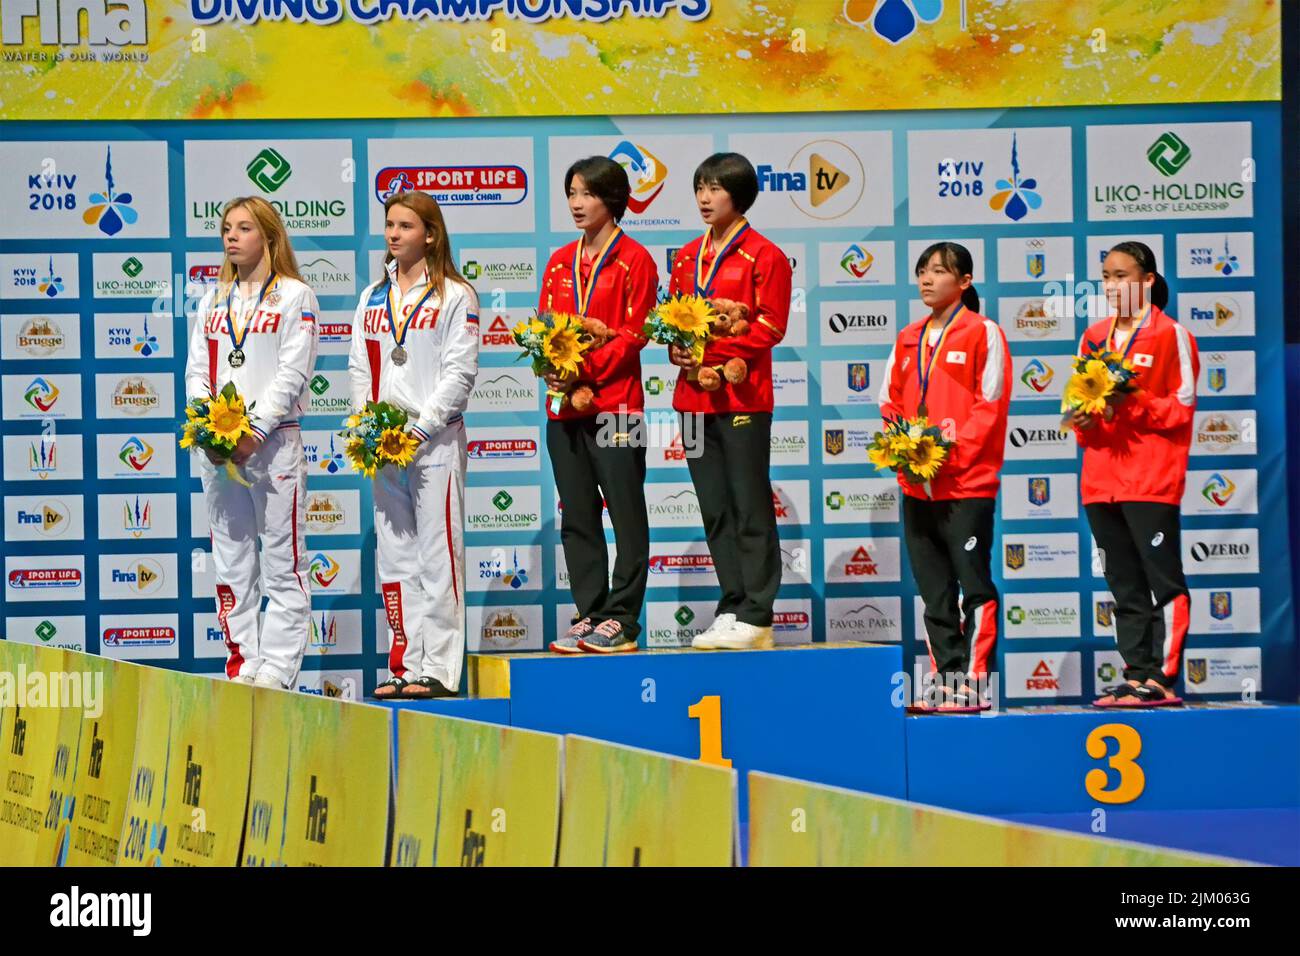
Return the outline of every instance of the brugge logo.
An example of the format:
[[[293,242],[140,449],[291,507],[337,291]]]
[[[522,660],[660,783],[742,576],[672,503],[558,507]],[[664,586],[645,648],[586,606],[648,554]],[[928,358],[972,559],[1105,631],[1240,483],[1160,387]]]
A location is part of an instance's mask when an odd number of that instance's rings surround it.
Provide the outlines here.
[[[160,397],[152,385],[143,377],[128,377],[119,381],[112,394],[112,406],[130,415],[141,416],[160,406]]]
[[[310,559],[309,574],[314,582],[322,587],[327,588],[331,585],[338,574],[341,566],[333,557],[323,552],[318,552]]]
[[[1196,442],[1199,447],[1207,446],[1221,448],[1226,448],[1240,444],[1242,440],[1242,434],[1237,422],[1222,414],[1208,416],[1201,424],[1196,435]]]
[[[844,16],[850,23],[863,29],[869,29],[878,36],[892,44],[897,44],[911,36],[918,27],[918,20],[927,24],[936,22],[943,13],[943,0],[851,0],[844,0]]]
[[[346,520],[346,516],[336,497],[326,493],[316,492],[310,495],[306,509],[306,521],[310,530],[317,531],[323,528],[330,528],[340,524]]]
[[[147,0],[116,0],[111,4],[105,0],[6,0],[1,28],[3,45],[20,45],[24,43],[25,20],[35,20],[39,28],[40,44],[44,46],[81,46],[82,39],[80,12],[85,10],[88,28],[85,41],[90,46],[114,46],[143,45],[147,43]]]
[[[431,194],[441,206],[489,206],[512,205],[522,202],[528,193],[527,173],[522,167],[510,164],[490,165],[472,166],[406,166],[386,167],[378,171],[375,178],[375,196],[381,203],[401,192],[417,190]]]
[[[28,386],[24,393],[24,401],[30,406],[43,413],[49,412],[57,403],[60,392],[58,388],[43,377],[36,377]]]
[[[1061,317],[1048,315],[1045,302],[1041,299],[1032,299],[1021,306],[1014,319],[1014,329],[1029,338],[1043,338],[1059,330],[1061,326]]]
[[[247,176],[258,188],[267,193],[273,193],[286,183],[292,174],[292,166],[284,156],[270,146],[260,151],[246,167]]]
[[[989,207],[995,211],[1001,211],[1014,222],[1018,222],[1026,216],[1030,210],[1040,208],[1043,200],[1040,194],[1036,191],[1037,183],[1035,178],[1021,178],[1018,156],[1017,136],[1014,132],[1011,154],[1011,179],[998,179],[994,185],[997,190],[989,200]]]
[[[35,316],[26,320],[19,329],[15,341],[17,348],[35,357],[46,357],[64,348],[67,340],[62,330],[54,320],[47,316]]]
[[[515,610],[510,609],[492,611],[485,619],[482,628],[481,636],[483,640],[498,643],[507,643],[516,644],[527,638],[528,630],[527,626]]]
[[[1237,486],[1230,479],[1220,473],[1216,472],[1209,477],[1201,489],[1202,496],[1211,503],[1221,508],[1227,505],[1235,492]]]
[[[1172,131],[1166,131],[1147,148],[1147,159],[1156,170],[1166,177],[1172,176],[1182,169],[1191,158],[1191,148]]]
[[[869,272],[874,262],[874,256],[856,243],[849,246],[842,255],[840,261],[840,268],[856,279],[864,278]]]
[[[1054,370],[1039,359],[1035,358],[1027,363],[1021,376],[1022,383],[1035,392],[1041,394],[1047,390],[1054,378],[1055,374]]]
[[[619,164],[626,171],[631,189],[627,207],[629,212],[639,216],[649,207],[662,191],[665,185],[668,169],[662,161],[642,145],[623,139],[609,154],[609,158]]]
[[[154,447],[137,436],[132,435],[124,442],[119,451],[118,457],[126,466],[136,472],[143,472],[153,459],[155,452]]]

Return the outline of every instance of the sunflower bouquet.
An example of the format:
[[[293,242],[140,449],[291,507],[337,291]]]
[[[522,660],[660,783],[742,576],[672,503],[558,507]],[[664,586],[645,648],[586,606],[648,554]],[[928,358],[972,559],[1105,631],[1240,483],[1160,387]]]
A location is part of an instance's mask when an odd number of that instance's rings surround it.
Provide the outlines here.
[[[647,318],[643,331],[648,341],[690,350],[696,361],[702,361],[706,346],[711,339],[728,335],[742,335],[748,328],[748,307],[742,303],[693,295],[663,296]],[[742,358],[732,358],[723,365],[715,367],[706,366],[692,369],[689,377],[707,391],[719,389],[724,379],[731,384],[737,384],[748,376],[748,367]]]
[[[1109,407],[1116,405],[1127,395],[1136,391],[1135,367],[1119,353],[1099,346],[1088,354],[1076,357],[1072,364],[1072,374],[1065,387],[1061,408],[1063,428],[1068,424],[1075,410],[1090,414],[1106,414]]]
[[[889,469],[899,474],[906,480],[914,484],[928,483],[937,475],[948,457],[955,442],[946,438],[939,426],[930,424],[925,416],[912,419],[884,419],[884,431],[876,433],[867,451],[869,461],[879,470]]]
[[[533,372],[538,378],[554,372],[575,378],[589,351],[611,339],[612,333],[603,322],[569,313],[542,311],[512,328],[513,340],[524,350],[519,357],[530,358]],[[557,414],[566,402],[579,412],[591,407],[595,395],[588,385],[580,385],[567,392],[547,391],[550,409]]]
[[[256,402],[246,405],[232,382],[228,382],[216,396],[192,399],[185,407],[186,417],[180,428],[179,446],[183,449],[195,448],[212,453],[224,460],[226,475],[241,484],[248,485],[230,458],[242,437],[253,433],[249,414]]]
[[[388,465],[404,469],[413,459],[418,441],[407,432],[408,412],[386,402],[367,402],[362,412],[352,415],[344,421],[344,429],[337,434],[345,439],[344,453],[354,470],[372,479],[379,468]]]

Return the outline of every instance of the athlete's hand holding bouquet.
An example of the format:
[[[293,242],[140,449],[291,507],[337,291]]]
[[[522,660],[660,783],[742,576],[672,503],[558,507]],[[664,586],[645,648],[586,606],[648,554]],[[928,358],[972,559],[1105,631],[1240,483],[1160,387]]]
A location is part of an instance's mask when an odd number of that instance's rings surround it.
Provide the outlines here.
[[[248,458],[248,450],[241,451],[241,442],[246,439],[256,442],[249,415],[256,402],[246,405],[232,382],[228,382],[216,396],[195,398],[186,405],[186,420],[181,424],[179,444],[182,449],[198,448],[205,452],[210,462],[219,467],[223,467],[228,477],[243,484],[248,485],[236,467]]]
[[[580,413],[591,406],[594,395],[591,386],[578,384],[581,368],[589,352],[610,340],[614,336],[606,324],[600,320],[557,311],[540,311],[533,318],[519,323],[512,331],[515,342],[524,350],[519,358],[530,358],[533,373],[546,381],[548,399],[552,411],[556,413],[567,403]]]
[[[408,413],[403,409],[386,402],[366,402],[362,411],[347,418],[339,435],[345,439],[344,453],[355,470],[366,477],[373,478],[380,467],[388,466],[403,470],[412,460],[420,440],[408,430]]]
[[[694,295],[679,295],[664,298],[648,316],[643,331],[649,341],[669,346],[672,362],[690,370],[690,375],[705,391],[716,391],[724,380],[733,385],[744,381],[748,375],[748,365],[743,359],[736,357],[718,366],[702,366],[707,343],[714,338],[743,335],[749,328],[749,307],[741,302],[716,297],[711,299]]]

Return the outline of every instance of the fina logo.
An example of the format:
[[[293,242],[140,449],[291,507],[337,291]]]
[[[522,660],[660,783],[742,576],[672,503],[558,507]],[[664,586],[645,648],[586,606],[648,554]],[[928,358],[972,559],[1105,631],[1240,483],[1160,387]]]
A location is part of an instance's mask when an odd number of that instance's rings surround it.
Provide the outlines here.
[[[88,28],[86,42],[91,46],[111,46],[143,45],[147,43],[147,8],[144,0],[79,0],[6,0],[0,25],[4,45],[23,45],[25,20],[38,21],[40,42],[44,46],[81,46],[82,40],[80,12],[85,11]]]

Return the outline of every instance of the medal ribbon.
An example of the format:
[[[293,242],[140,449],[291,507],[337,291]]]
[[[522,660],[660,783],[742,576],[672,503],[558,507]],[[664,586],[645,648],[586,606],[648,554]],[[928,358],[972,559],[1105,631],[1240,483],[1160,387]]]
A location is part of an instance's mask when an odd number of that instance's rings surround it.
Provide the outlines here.
[[[589,285],[585,289],[582,282],[580,266],[586,237],[580,238],[575,251],[573,266],[573,279],[575,299],[579,316],[586,317],[590,299],[595,288],[600,271],[605,266],[612,251],[622,234],[621,228],[616,226],[613,232],[605,242],[598,254],[591,269]]]
[[[746,218],[742,217],[727,230],[722,239],[722,246],[706,272],[704,268],[704,251],[710,241],[712,230],[706,231],[696,260],[694,286],[696,295],[707,298],[712,295],[712,286],[717,272],[722,262],[745,232],[750,228]]]
[[[271,272],[265,281],[260,291],[257,301],[252,310],[248,315],[248,321],[244,321],[242,331],[236,332],[235,314],[232,307],[233,297],[238,285],[237,281],[232,283],[227,296],[226,301],[228,332],[232,345],[232,350],[241,350],[248,333],[252,317],[256,314],[273,285],[278,281],[277,273]]]
[[[918,372],[920,380],[920,405],[925,403],[934,362],[942,348],[948,334],[955,321],[965,310],[965,305],[959,305],[955,311],[949,316],[942,329],[938,343],[930,350],[927,358],[926,351],[932,318],[927,318],[918,346]]]
[[[1150,304],[1144,308],[1132,330],[1121,355],[1121,360],[1126,359],[1140,331],[1146,326],[1150,311]],[[1115,352],[1114,338],[1118,320],[1118,316],[1112,319],[1105,343],[1107,351]]]
[[[423,305],[433,293],[434,285],[430,282],[426,287],[424,292],[401,326],[400,335],[398,329],[398,324],[395,318],[392,297],[393,290],[396,285],[396,281],[390,281],[386,302],[387,317],[390,323],[390,331],[398,348],[403,347],[410,323],[419,313]]]

